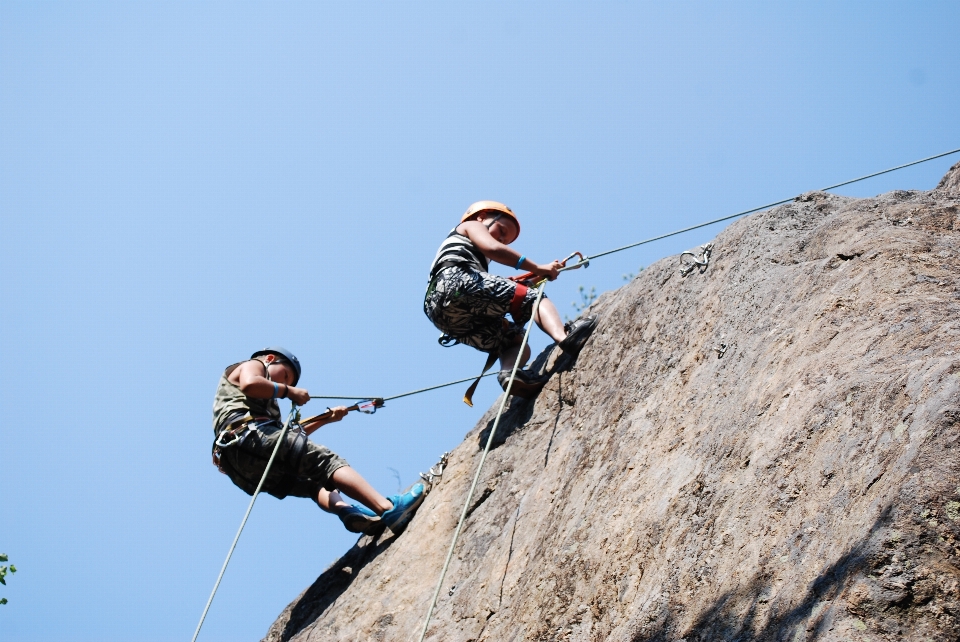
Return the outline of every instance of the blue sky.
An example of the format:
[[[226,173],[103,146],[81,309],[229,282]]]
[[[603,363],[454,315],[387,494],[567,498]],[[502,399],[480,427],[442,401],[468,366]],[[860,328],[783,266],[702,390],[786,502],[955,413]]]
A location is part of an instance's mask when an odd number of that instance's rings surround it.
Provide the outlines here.
[[[281,344],[296,352],[305,366],[303,384],[315,394],[392,394],[475,374],[484,356],[463,346],[443,350],[421,308],[427,268],[439,243],[471,201],[496,198],[512,206],[524,224],[517,248],[540,263],[578,250],[591,254],[960,146],[959,4],[953,2],[393,3],[7,2],[0,4],[0,404],[0,547],[20,569],[1,590],[0,627],[5,641],[189,640],[249,498],[209,465],[211,396],[223,367],[266,345]],[[355,541],[336,519],[303,500],[259,500],[199,639],[259,640],[280,610]],[[460,441],[500,391],[487,379],[472,410],[460,403],[461,386],[394,402],[372,417],[353,415],[313,436],[343,456],[385,494],[408,484]],[[604,292],[623,284],[622,274],[705,242],[722,228],[717,226],[605,258],[548,286],[547,292],[567,314],[581,284]],[[839,190],[857,196],[933,187],[959,154]],[[533,331],[535,350],[548,342]]]

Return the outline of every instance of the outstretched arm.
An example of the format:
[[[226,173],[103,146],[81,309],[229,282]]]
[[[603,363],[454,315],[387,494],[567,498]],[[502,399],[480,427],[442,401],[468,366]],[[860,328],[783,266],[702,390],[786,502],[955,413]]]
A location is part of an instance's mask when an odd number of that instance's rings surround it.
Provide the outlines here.
[[[343,406],[329,408],[327,412],[301,423],[301,426],[308,436],[321,427],[330,423],[337,422],[343,419],[348,414],[348,409]]]

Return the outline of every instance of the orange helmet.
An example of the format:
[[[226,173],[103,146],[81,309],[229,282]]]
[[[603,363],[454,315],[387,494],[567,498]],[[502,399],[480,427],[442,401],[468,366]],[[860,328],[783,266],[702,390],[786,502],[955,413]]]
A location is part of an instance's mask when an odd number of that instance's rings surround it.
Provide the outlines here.
[[[489,211],[496,211],[511,218],[515,223],[517,227],[517,235],[519,238],[520,228],[520,223],[515,213],[508,207],[502,203],[488,200],[474,202],[468,209],[461,219],[461,223],[471,219],[482,212]]]

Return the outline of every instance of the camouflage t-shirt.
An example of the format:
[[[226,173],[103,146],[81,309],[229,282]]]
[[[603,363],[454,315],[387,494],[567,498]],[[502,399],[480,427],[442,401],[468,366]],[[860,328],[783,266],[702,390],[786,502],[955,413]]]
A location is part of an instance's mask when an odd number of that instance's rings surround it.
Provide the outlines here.
[[[244,362],[240,362],[232,365],[227,368],[221,378],[216,392],[213,407],[213,427],[216,434],[218,426],[225,425],[226,420],[231,420],[247,414],[254,418],[268,417],[277,420],[281,420],[281,412],[275,399],[262,399],[247,397],[240,388],[228,380],[231,373]],[[269,380],[269,374],[264,367],[264,376]]]

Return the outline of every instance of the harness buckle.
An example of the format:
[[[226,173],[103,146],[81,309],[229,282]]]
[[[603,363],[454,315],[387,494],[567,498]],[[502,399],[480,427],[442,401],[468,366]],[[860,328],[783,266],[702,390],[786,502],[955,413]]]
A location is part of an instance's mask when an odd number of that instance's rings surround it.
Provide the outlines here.
[[[249,425],[255,423],[255,419],[248,414],[235,420],[227,425],[225,429],[221,430],[218,434],[212,449],[212,459],[213,463],[221,473],[227,474],[221,464],[221,450],[237,445],[243,441],[252,429]]]

